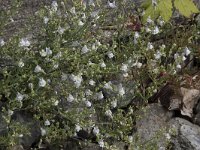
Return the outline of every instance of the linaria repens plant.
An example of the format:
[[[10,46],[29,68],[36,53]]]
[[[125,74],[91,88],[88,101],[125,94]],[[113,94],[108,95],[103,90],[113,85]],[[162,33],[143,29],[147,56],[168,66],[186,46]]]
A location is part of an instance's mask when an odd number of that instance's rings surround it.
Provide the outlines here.
[[[0,40],[0,56],[8,62],[1,66],[0,93],[3,100],[2,113],[8,130],[4,136],[7,140],[0,143],[9,147],[19,144],[21,136],[28,133],[16,127],[24,123],[16,122],[12,119],[12,115],[17,112],[24,111],[31,114],[40,127],[41,133],[41,140],[46,140],[50,143],[56,143],[59,147],[65,139],[75,138],[79,139],[79,132],[83,130],[87,132],[95,138],[89,138],[87,142],[97,142],[100,147],[113,147],[112,140],[116,141],[120,140],[131,144],[133,140],[132,133],[135,119],[133,103],[134,98],[139,97],[143,105],[152,96],[167,79],[163,74],[167,74],[173,76],[182,69],[184,61],[189,54],[193,52],[190,46],[187,42],[175,41],[175,43],[168,41],[160,44],[159,41],[153,40],[165,33],[165,31],[172,29],[171,24],[164,22],[161,17],[154,21],[149,17],[146,23],[135,29],[138,24],[131,20],[132,24],[130,29],[126,21],[133,17],[137,18],[140,14],[140,10],[136,11],[131,1],[116,1],[105,3],[98,1],[91,1],[88,3],[78,0],[73,1],[67,0],[62,1],[53,1],[50,6],[45,6],[35,13],[35,17],[30,19],[30,23],[38,23],[37,30],[30,28],[32,25],[26,27],[33,30],[33,36],[27,35],[26,32],[17,34],[6,40],[2,33]],[[151,79],[151,83],[147,84],[145,79]],[[192,39],[188,36],[183,38]],[[193,28],[192,32],[196,32]]]

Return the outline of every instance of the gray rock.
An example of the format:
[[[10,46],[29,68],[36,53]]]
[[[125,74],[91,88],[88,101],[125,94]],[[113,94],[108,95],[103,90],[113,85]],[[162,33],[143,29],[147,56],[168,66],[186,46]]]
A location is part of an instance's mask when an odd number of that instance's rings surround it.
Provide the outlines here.
[[[175,135],[172,139],[171,144],[172,142],[173,146],[172,149],[177,150],[199,150],[200,148],[200,127],[191,123],[188,121],[181,118],[173,118],[169,123],[170,128],[174,130],[176,134]]]
[[[158,104],[152,104],[148,106],[143,110],[143,111],[139,113],[140,119],[137,120],[136,125],[137,131],[135,135],[139,136],[139,137],[141,144],[148,142],[146,141],[151,141],[152,139],[156,139],[155,140],[157,147],[164,147],[167,141],[167,140],[164,135],[168,132],[167,130],[168,126],[167,122],[172,118],[173,113],[168,111],[160,105]],[[159,134],[160,136],[157,135]],[[156,138],[157,137],[159,138]]]

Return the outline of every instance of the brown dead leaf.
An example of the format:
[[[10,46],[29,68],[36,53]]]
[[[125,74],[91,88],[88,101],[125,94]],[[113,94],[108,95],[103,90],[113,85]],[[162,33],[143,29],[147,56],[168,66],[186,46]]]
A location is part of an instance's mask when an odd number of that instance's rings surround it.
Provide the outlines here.
[[[199,98],[200,98],[200,91],[196,89],[189,89],[181,87],[181,92],[183,96],[183,105],[181,109],[181,114],[184,115],[191,117],[192,117],[193,113],[193,109],[197,103]]]

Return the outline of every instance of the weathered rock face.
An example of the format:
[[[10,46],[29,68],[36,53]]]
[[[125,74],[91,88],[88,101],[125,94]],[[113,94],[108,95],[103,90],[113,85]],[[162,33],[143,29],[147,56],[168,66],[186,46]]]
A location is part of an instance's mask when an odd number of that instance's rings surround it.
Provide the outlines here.
[[[171,141],[172,145],[173,145],[172,148],[174,150],[189,150],[187,149],[194,150],[199,150],[200,148],[200,127],[191,123],[188,121],[181,118],[175,118],[171,120],[170,120],[169,124],[170,128],[174,129],[176,134],[173,137]]]
[[[167,133],[168,124],[166,123],[172,118],[173,114],[173,113],[168,111],[160,105],[158,104],[152,104],[143,109],[145,110],[141,112],[140,111],[139,115],[141,119],[138,119],[137,123],[136,121],[136,126],[137,130],[136,135],[140,137],[139,138],[141,141],[141,143],[145,143],[145,142],[155,138],[157,135],[161,133],[161,137],[160,135],[159,139],[155,139],[158,147],[164,147],[166,142],[166,138],[162,135],[166,133]]]

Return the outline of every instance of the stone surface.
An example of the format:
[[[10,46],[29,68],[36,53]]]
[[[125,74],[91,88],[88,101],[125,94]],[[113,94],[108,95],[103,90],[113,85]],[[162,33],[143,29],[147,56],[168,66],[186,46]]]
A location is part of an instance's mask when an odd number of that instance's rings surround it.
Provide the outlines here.
[[[166,142],[166,138],[163,136],[167,131],[168,124],[167,123],[171,118],[173,114],[173,113],[168,111],[160,105],[158,104],[152,104],[148,106],[143,110],[143,111],[139,113],[140,119],[137,120],[136,125],[137,131],[135,135],[139,136],[141,143],[144,143],[154,138],[159,134],[161,134],[161,137],[158,138],[156,142],[158,147],[162,147],[164,146]]]
[[[188,121],[181,118],[175,118],[171,120],[170,120],[169,124],[170,128],[174,130],[175,131],[175,135],[172,139],[171,142],[173,146],[172,147],[173,150],[199,150],[200,148],[200,127],[191,123]]]

